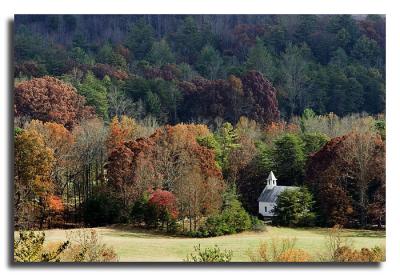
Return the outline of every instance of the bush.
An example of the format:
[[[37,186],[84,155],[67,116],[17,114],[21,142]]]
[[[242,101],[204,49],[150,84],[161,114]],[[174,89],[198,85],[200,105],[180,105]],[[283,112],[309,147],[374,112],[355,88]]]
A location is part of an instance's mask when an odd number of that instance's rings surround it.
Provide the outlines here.
[[[213,215],[207,218],[206,222],[200,227],[196,237],[201,237],[220,236],[222,235],[238,233],[252,228],[252,220],[250,216],[242,206],[240,202],[234,197],[229,203],[223,210],[220,214]]]
[[[286,226],[313,226],[315,223],[315,213],[311,212],[312,207],[313,203],[312,195],[307,188],[303,187],[299,189],[290,189],[284,191],[279,195],[277,200],[277,204],[274,210],[275,215],[276,215],[273,219],[274,224]]]
[[[230,250],[226,250],[222,251],[216,244],[213,248],[206,248],[203,250],[201,250],[200,243],[199,245],[194,247],[194,252],[187,256],[187,258],[183,261],[190,262],[208,262],[206,263],[215,262],[230,262],[232,258],[233,252]]]
[[[85,223],[91,226],[98,226],[116,223],[118,222],[122,222],[122,218],[121,213],[122,207],[120,203],[113,199],[109,196],[102,193],[92,198],[88,199],[83,206],[83,216]]]
[[[69,244],[69,241],[64,242],[59,245],[53,250],[49,250],[44,246],[45,236],[45,232],[36,233],[32,231],[27,232],[21,231],[18,238],[14,241],[14,262],[60,262],[60,255],[65,251]]]
[[[346,247],[351,248],[352,246],[351,241],[347,238],[344,235],[342,228],[342,226],[338,225],[336,225],[330,229],[327,234],[325,238],[326,239],[325,244],[325,252],[319,257],[323,261],[332,261],[335,259],[336,253],[340,248],[342,248]]]
[[[276,261],[279,262],[309,262],[312,260],[311,257],[306,251],[299,249],[292,248],[281,253],[278,257]]]
[[[63,254],[62,259],[63,261],[82,262],[113,262],[118,261],[118,257],[116,253],[112,247],[109,247],[102,243],[101,242],[97,233],[95,230],[78,230],[76,231],[71,231],[67,236],[71,243],[67,250]]]
[[[384,250],[380,247],[375,247],[371,249],[365,248],[360,249],[362,250],[354,250],[349,247],[345,246],[338,248],[335,252],[333,261],[336,262],[383,262],[385,259],[385,254]]]
[[[324,256],[320,256],[322,261],[339,262],[381,262],[385,260],[385,250],[380,247],[375,247],[371,249],[363,248],[360,250],[353,249],[352,241],[345,237],[341,226],[336,225],[327,233],[325,248],[326,246],[326,251]]]
[[[140,224],[145,222],[148,217],[146,213],[148,209],[148,197],[146,196],[144,196],[142,197],[134,203],[134,204],[131,211],[131,218],[132,222]]]
[[[247,254],[252,262],[285,262],[283,261],[291,262],[295,259],[309,260],[310,259],[307,253],[301,250],[295,249],[295,245],[296,241],[295,239],[273,239],[268,242],[264,242],[260,243],[259,247],[253,252],[250,248],[247,253]]]

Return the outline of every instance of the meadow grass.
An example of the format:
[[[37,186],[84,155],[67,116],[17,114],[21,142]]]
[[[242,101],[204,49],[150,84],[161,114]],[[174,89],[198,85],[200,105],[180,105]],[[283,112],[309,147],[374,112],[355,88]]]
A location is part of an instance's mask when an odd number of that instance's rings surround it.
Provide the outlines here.
[[[250,260],[247,254],[248,250],[255,250],[261,242],[273,239],[290,238],[296,238],[296,248],[300,248],[309,252],[316,261],[325,248],[327,228],[296,228],[266,227],[265,231],[257,232],[245,232],[238,234],[209,238],[191,238],[179,236],[174,236],[150,231],[143,229],[138,229],[120,226],[102,227],[95,228],[100,236],[102,241],[108,245],[113,246],[119,257],[119,261],[125,262],[134,261],[138,262],[155,261],[164,261],[171,262],[181,261],[186,258],[187,254],[193,251],[194,246],[199,244],[203,247],[210,247],[217,245],[222,249],[233,250],[233,256],[232,261],[247,262]],[[380,246],[385,246],[385,231],[357,230],[343,230],[344,235],[352,241],[352,245],[356,248]],[[68,230],[53,229],[46,231],[46,242],[62,241],[67,239],[66,234]]]

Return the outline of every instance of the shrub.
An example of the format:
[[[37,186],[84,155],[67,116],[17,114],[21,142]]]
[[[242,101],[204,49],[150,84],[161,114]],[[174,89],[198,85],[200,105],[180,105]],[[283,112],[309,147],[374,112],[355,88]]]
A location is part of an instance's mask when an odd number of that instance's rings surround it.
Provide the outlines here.
[[[274,224],[286,226],[313,226],[315,222],[315,213],[311,212],[312,207],[313,203],[312,195],[307,188],[303,187],[299,189],[289,189],[282,192],[278,197],[276,206],[274,210],[275,215],[276,215],[273,219]]]
[[[247,254],[252,262],[277,262],[281,261],[281,262],[285,259],[294,258],[294,255],[300,253],[294,251],[294,247],[297,239],[273,239],[268,242],[263,242],[259,244],[258,248],[253,252],[250,248],[247,253]]]
[[[277,261],[278,262],[309,262],[312,260],[311,257],[306,251],[299,249],[292,248],[283,252],[278,256]]]
[[[194,252],[187,256],[187,258],[183,261],[190,262],[209,262],[207,263],[214,262],[230,262],[234,253],[230,250],[226,250],[222,251],[216,244],[213,248],[206,248],[202,250],[199,243],[199,245],[198,246],[194,246]]]
[[[325,252],[319,257],[323,261],[333,261],[335,258],[336,253],[340,248],[347,247],[352,247],[351,242],[348,238],[345,237],[343,233],[342,226],[338,225],[335,225],[334,227],[329,230],[325,238],[326,239],[325,244]]]
[[[371,249],[363,248],[360,250],[353,249],[352,241],[345,237],[342,227],[343,226],[337,225],[332,228],[329,231],[326,238],[326,245],[325,243],[326,250],[325,254],[319,258],[323,261],[338,262],[381,262],[385,260],[385,252],[383,248],[379,247],[375,247]]]
[[[207,218],[206,222],[200,227],[197,235],[198,237],[221,236],[221,235],[238,233],[252,228],[252,220],[250,216],[242,206],[238,199],[235,198],[230,200],[230,201],[220,214],[213,215]]]
[[[157,224],[158,220],[156,206],[152,204],[149,204],[149,194],[145,193],[140,199],[135,202],[132,208],[131,213],[131,218],[132,222],[139,224],[144,223],[146,226],[151,227],[157,227]]]
[[[113,248],[107,246],[100,241],[98,234],[95,230],[79,230],[75,231],[71,231],[67,236],[71,242],[71,244],[68,248],[63,255],[63,261],[82,262],[113,262],[118,261],[118,257],[116,253]]]
[[[375,247],[371,249],[365,248],[360,249],[362,250],[354,250],[349,247],[345,246],[338,248],[335,252],[333,261],[338,262],[381,262],[385,260],[385,254],[384,250],[380,247]]]
[[[48,250],[44,245],[45,239],[45,233],[43,232],[36,233],[32,231],[27,232],[21,231],[18,238],[14,241],[14,262],[60,262],[60,255],[65,251],[69,244],[68,241],[62,243],[52,250]]]
[[[132,207],[131,214],[131,218],[132,222],[140,224],[145,222],[147,217],[148,217],[146,213],[148,208],[148,196],[144,196],[140,198],[140,199],[136,201]]]

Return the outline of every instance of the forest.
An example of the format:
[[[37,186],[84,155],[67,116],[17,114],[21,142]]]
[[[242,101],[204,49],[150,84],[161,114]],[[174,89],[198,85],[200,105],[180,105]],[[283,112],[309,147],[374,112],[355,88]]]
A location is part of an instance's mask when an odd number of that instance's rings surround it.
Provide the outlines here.
[[[385,226],[385,17],[377,15],[359,16],[343,15],[16,15],[14,26],[14,198],[13,205],[15,229],[36,229],[90,227],[118,224],[129,224],[144,228],[196,237],[220,236],[260,228],[263,224],[258,215],[258,197],[265,187],[268,174],[273,170],[280,185],[302,187],[280,197],[272,224],[283,226],[331,227],[338,225],[349,228],[381,228]]]

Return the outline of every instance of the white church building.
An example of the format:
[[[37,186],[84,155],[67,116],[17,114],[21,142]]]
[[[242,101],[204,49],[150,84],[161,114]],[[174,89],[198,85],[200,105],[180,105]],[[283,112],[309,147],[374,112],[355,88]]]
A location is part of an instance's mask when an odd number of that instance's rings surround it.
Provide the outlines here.
[[[271,171],[267,179],[267,184],[266,186],[260,195],[258,199],[259,205],[259,214],[265,217],[270,217],[274,216],[273,208],[274,209],[275,208],[278,197],[282,192],[288,189],[298,189],[298,187],[292,186],[277,186],[277,179],[273,173],[272,171]]]

